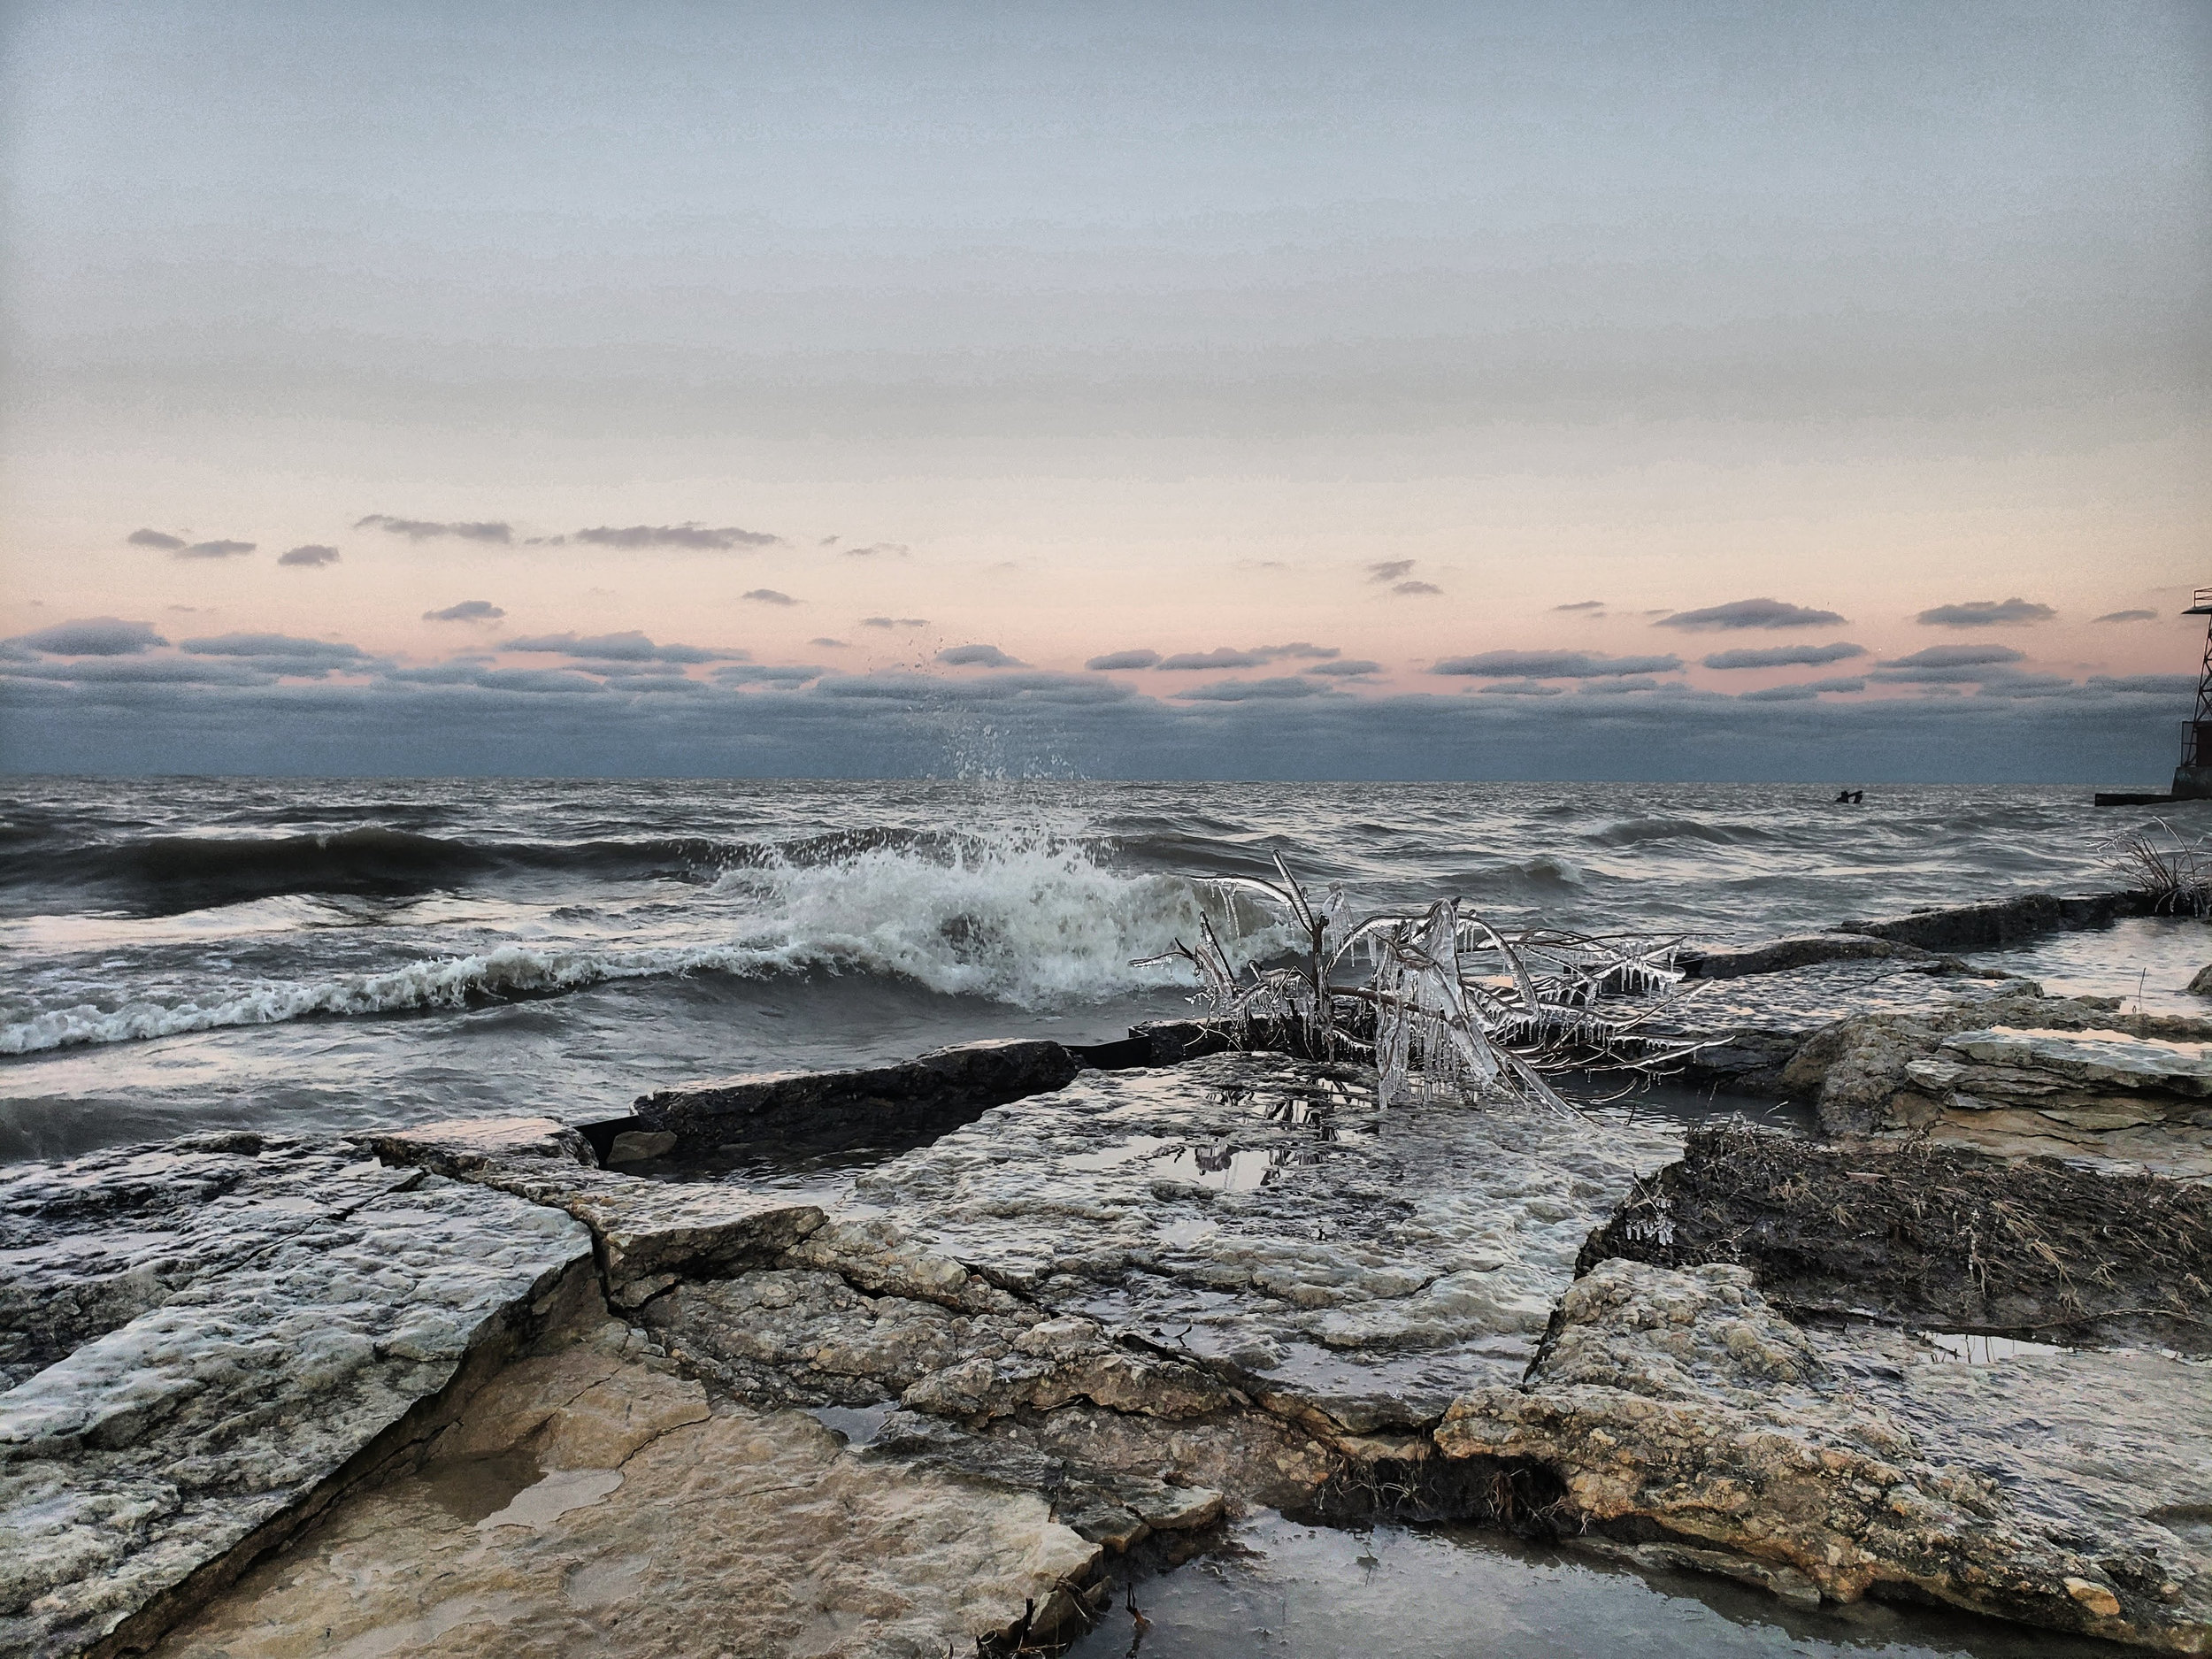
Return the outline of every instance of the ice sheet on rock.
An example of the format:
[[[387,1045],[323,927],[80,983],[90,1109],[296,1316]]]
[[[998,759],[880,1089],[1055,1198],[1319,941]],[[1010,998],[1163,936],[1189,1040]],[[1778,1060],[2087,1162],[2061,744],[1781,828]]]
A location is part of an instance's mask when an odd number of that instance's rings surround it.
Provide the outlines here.
[[[229,1212],[246,1225],[246,1239],[222,1231],[211,1207],[198,1236],[216,1246],[157,1305],[92,1337],[0,1398],[0,1649],[16,1652],[69,1651],[103,1634],[298,1504],[454,1376],[464,1358],[591,1258],[588,1231],[560,1212],[414,1171],[369,1171],[339,1161],[319,1188],[311,1178],[292,1187],[306,1207],[280,1208],[285,1225],[266,1226],[268,1205],[240,1202]],[[311,1178],[323,1167],[303,1151],[300,1164]],[[45,1173],[90,1179],[81,1165]],[[230,1190],[253,1191],[250,1171]],[[137,1247],[118,1242],[116,1260]]]
[[[1572,1118],[1500,1106],[1408,1105],[1379,1113],[1360,1072],[1272,1056],[1223,1055],[1159,1071],[1088,1074],[1064,1090],[995,1109],[969,1126],[862,1176],[856,1191],[938,1249],[1043,1303],[1239,1367],[1273,1387],[1347,1400],[1390,1393],[1428,1412],[1474,1382],[1517,1379],[1571,1276],[1577,1252],[1634,1179],[1679,1156],[1680,1129],[1669,1122]]]
[[[130,1322],[196,1280],[247,1261],[271,1246],[419,1179],[413,1171],[391,1171],[339,1142],[227,1133],[193,1137],[157,1146],[118,1148],[62,1163],[0,1168],[0,1388],[14,1386],[85,1342]]]

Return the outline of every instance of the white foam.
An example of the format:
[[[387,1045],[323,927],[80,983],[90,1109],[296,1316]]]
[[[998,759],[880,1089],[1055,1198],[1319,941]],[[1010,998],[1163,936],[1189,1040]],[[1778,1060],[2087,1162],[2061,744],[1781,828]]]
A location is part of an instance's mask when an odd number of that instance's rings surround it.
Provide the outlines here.
[[[818,864],[777,864],[726,873],[679,930],[679,941],[626,948],[610,941],[503,945],[481,953],[422,960],[388,970],[298,982],[263,982],[204,1000],[134,1000],[109,1009],[90,1002],[42,1011],[0,1029],[0,1053],[19,1054],[328,1016],[363,1016],[466,1004],[472,997],[560,994],[603,982],[709,972],[752,976],[811,971],[897,975],[943,995],[977,996],[1031,1009],[1100,999],[1184,980],[1172,965],[1137,969],[1129,964],[1196,937],[1202,889],[1177,877],[1130,875],[1103,864],[1079,841],[1010,833],[935,850],[879,848]],[[1280,942],[1247,930],[1248,949]]]

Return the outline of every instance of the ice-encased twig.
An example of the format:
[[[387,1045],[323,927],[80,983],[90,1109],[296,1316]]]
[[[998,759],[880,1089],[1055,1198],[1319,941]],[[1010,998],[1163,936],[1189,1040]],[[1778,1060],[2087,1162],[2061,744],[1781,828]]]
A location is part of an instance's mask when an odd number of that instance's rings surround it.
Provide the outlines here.
[[[1190,962],[1199,979],[1196,999],[1244,1041],[1254,1018],[1289,1026],[1317,1058],[1345,1053],[1371,1059],[1382,1106],[1412,1096],[1510,1097],[1571,1110],[1545,1077],[1568,1070],[1620,1069],[1647,1078],[1695,1052],[1695,1043],[1667,1048],[1636,1033],[1684,977],[1672,963],[1680,941],[1602,937],[1558,930],[1530,930],[1511,937],[1455,899],[1438,901],[1421,913],[1377,912],[1356,919],[1348,896],[1333,885],[1316,906],[1279,855],[1276,881],[1239,875],[1213,882],[1226,894],[1247,893],[1280,908],[1302,939],[1302,967],[1233,966],[1205,918],[1197,949],[1178,941],[1168,956]],[[1364,982],[1340,983],[1338,972],[1350,963],[1365,964]],[[1623,1009],[1616,999],[1659,997]]]

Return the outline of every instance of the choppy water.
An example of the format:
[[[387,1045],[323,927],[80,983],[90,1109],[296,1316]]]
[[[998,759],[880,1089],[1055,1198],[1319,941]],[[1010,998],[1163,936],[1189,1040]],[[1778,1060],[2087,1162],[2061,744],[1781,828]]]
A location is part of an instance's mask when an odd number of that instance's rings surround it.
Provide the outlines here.
[[[961,1038],[1042,1033],[1089,1041],[1183,1004],[1174,973],[1128,965],[1194,931],[1209,875],[1261,871],[1277,852],[1312,882],[1340,880],[1378,904],[1460,895],[1501,920],[1742,938],[2030,888],[2108,886],[2100,844],[2147,814],[2096,810],[2081,789],[1895,788],[1847,808],[1806,787],[160,780],[11,780],[0,793],[0,1156],[49,1156],[217,1125],[316,1129],[526,1110],[577,1118],[618,1114],[644,1088],[705,1073],[885,1059]],[[2136,994],[2141,947],[2088,942],[2054,962],[2072,987]],[[2161,981],[2197,963],[2193,926],[2146,955]]]

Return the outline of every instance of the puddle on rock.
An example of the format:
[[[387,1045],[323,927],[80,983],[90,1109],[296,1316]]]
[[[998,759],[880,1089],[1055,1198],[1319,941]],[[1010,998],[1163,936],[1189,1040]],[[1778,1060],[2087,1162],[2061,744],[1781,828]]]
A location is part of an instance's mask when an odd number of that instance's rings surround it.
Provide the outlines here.
[[[2060,1346],[1983,1333],[1923,1331],[1917,1334],[1940,1353],[1928,1356],[1934,1363],[1955,1361],[1985,1365],[2002,1363],[2024,1356],[2059,1355],[2073,1351]]]
[[[516,1494],[504,1508],[475,1522],[478,1531],[487,1532],[503,1526],[521,1526],[541,1531],[567,1512],[599,1502],[622,1486],[625,1478],[619,1470],[556,1470]]]
[[[1119,1592],[1100,1625],[1075,1644],[1067,1659],[1242,1659],[1277,1655],[1309,1659],[1578,1659],[1632,1652],[1640,1659],[1727,1659],[1735,1655],[1882,1655],[1884,1659],[2108,1659],[2118,1648],[1946,1611],[1870,1604],[1799,1611],[1762,1592],[1700,1575],[1642,1572],[1570,1550],[1543,1549],[1467,1528],[1340,1530],[1310,1527],[1263,1511],[1238,1526],[1224,1550],[1133,1586],[1146,1624],[1139,1627]]]
[[[873,1405],[856,1408],[834,1405],[800,1408],[826,1427],[843,1437],[849,1448],[857,1449],[872,1444],[887,1417],[898,1408],[896,1402],[887,1400]]]
[[[434,1499],[464,1523],[475,1524],[506,1509],[518,1494],[537,1483],[544,1473],[533,1453],[522,1448],[486,1456],[458,1459],[436,1464],[423,1476]]]

